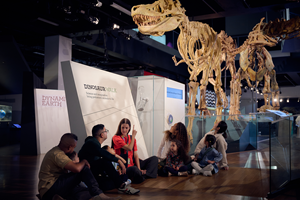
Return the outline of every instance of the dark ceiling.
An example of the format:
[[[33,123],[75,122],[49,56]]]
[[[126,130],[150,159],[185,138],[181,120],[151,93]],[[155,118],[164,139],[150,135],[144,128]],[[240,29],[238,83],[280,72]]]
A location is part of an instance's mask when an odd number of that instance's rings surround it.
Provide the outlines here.
[[[9,35],[13,36],[21,51],[30,69],[39,77],[43,80],[44,58],[44,41],[45,37],[55,35],[62,35],[83,42],[90,40],[91,34],[96,31],[107,31],[107,37],[125,37],[127,36],[123,30],[137,28],[131,17],[113,6],[118,5],[130,12],[132,6],[140,4],[152,3],[154,1],[148,0],[139,1],[137,0],[100,0],[101,6],[97,6],[98,0],[30,0],[28,1],[14,1],[6,2],[1,13],[1,19],[0,35]],[[253,0],[202,0],[198,1],[186,0],[182,0],[181,3],[186,10],[186,14],[191,20],[205,22],[212,26],[218,32],[225,28],[225,17],[238,16],[244,14],[253,14],[261,12],[273,11],[279,12],[285,8],[290,8],[291,16],[296,16],[300,13],[299,9],[300,5],[299,0],[277,0],[273,1]],[[78,45],[73,45],[72,54],[72,60],[92,66],[99,66],[103,69],[110,71],[141,69],[149,70],[155,73],[160,70],[173,74],[172,70],[161,69],[131,60],[127,60],[121,57],[110,55],[109,58],[103,53]],[[283,72],[278,77],[278,83],[282,82],[282,86],[291,86],[298,83],[293,81],[292,78]],[[120,27],[118,35],[106,30],[111,30],[114,23],[118,24]],[[287,81],[286,77],[290,77],[291,81]],[[98,23],[92,23],[98,21]]]

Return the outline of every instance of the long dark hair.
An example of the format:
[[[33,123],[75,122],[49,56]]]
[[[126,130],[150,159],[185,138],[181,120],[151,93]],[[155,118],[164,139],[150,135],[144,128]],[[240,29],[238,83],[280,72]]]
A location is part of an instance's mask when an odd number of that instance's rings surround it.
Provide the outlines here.
[[[175,139],[171,140],[171,142],[174,142],[176,144],[177,148],[177,156],[178,154],[180,158],[185,164],[189,158],[186,151],[185,150],[182,144],[179,140]],[[172,152],[171,151],[171,149],[170,149],[168,153]]]
[[[186,128],[184,124],[180,122],[178,122],[176,126],[176,131],[175,129],[176,135],[174,139],[173,136],[173,135],[169,130],[165,131],[165,136],[166,140],[168,140],[173,141],[171,140],[175,139],[179,140],[182,144],[182,145],[186,152],[189,152],[190,148],[189,138],[188,137]]]
[[[226,134],[227,126],[227,125],[225,121],[221,121],[219,122],[217,127],[221,128],[217,131],[218,134],[222,134],[225,139],[227,138],[227,132]]]
[[[123,118],[120,122],[118,126],[118,127],[117,131],[115,135],[121,136],[122,135],[121,130],[121,125],[124,124],[128,124],[129,126],[129,130],[127,134],[127,136],[131,129],[131,123],[129,119],[125,118]]]

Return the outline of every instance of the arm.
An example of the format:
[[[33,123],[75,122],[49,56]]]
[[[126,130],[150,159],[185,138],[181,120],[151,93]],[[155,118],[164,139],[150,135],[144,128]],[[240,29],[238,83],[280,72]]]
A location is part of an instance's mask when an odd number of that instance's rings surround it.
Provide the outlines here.
[[[117,154],[114,156],[119,159],[125,164],[126,163],[125,159],[124,159],[120,156]]]
[[[208,133],[206,133],[201,140],[200,140],[195,149],[194,152],[195,155],[200,153],[200,152],[203,148],[205,145],[204,140],[205,142],[205,138],[207,134]]]
[[[78,163],[74,163],[73,161],[68,162],[65,166],[64,169],[68,170],[74,173],[78,173],[85,167],[83,166],[88,166],[90,169],[90,166],[87,160],[83,159],[85,160],[82,160],[82,161]]]
[[[138,168],[142,173],[142,175],[146,174],[146,170],[142,170],[140,167],[140,163],[137,151],[134,151],[134,156],[133,154],[134,158],[133,158],[135,162],[135,163]]]
[[[228,170],[229,167],[228,166],[227,158],[226,153],[227,147],[227,143],[224,138],[220,138],[217,142],[217,151],[221,153],[223,157],[219,163],[220,164],[220,168],[225,168],[223,169]]]
[[[125,143],[125,144],[122,148],[128,151],[131,151],[133,149],[136,133],[137,135],[137,131],[134,129],[134,125],[133,124],[132,137],[131,141],[129,145]],[[130,137],[129,134],[128,137]]]

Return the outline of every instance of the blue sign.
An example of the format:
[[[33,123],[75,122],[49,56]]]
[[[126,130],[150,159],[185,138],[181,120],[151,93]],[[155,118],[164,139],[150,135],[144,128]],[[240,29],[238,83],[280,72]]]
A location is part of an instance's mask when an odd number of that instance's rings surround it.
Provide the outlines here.
[[[167,96],[168,98],[183,99],[183,90],[172,88],[167,87]]]

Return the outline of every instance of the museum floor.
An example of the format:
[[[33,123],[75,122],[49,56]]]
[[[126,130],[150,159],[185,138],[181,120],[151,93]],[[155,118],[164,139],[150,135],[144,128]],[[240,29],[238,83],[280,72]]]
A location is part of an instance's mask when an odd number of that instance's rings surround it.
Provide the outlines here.
[[[230,167],[229,171],[220,170],[218,174],[209,177],[189,175],[188,177],[159,177],[155,179],[149,179],[138,185],[133,185],[133,187],[140,189],[139,195],[127,195],[118,193],[117,190],[112,190],[105,193],[109,196],[120,196],[124,199],[161,199],[165,200],[194,199],[212,199],[225,200],[229,199],[238,200],[262,200],[267,195],[269,186],[269,181],[268,160],[269,156],[268,149],[268,141],[263,141],[258,143],[258,150],[227,154]],[[15,145],[0,148],[0,200],[17,199],[27,200],[32,199],[37,199],[35,196],[37,192],[38,172],[43,156],[19,156],[19,145]],[[272,199],[279,200],[296,200],[296,191],[290,190]]]

